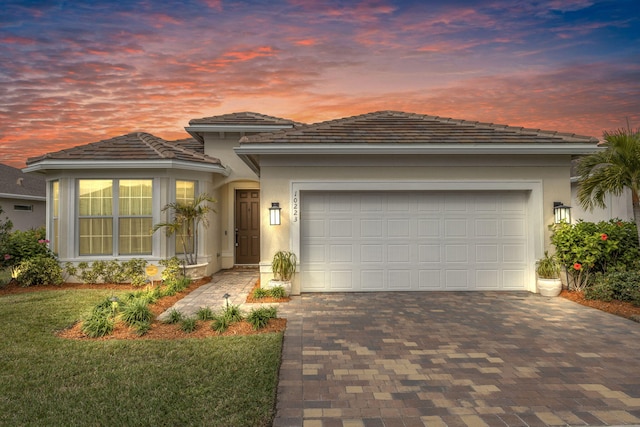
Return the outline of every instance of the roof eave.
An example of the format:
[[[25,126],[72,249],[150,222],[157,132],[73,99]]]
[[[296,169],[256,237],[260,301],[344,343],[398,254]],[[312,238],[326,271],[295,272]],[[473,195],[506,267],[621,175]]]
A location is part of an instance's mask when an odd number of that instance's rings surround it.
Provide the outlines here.
[[[580,155],[592,153],[600,148],[594,143],[575,143],[545,143],[531,144],[527,143],[501,144],[484,143],[434,144],[351,144],[279,143],[244,143],[240,146],[233,149],[238,156],[257,155],[313,154],[338,155],[355,154],[359,155],[368,154],[389,155],[444,154],[442,155],[453,154],[457,155],[466,154],[480,155],[503,154],[520,154],[524,155],[541,154],[565,154]]]
[[[45,159],[23,168],[22,171],[26,173],[33,172],[43,172],[49,170],[71,170],[94,169],[110,170],[123,169],[177,169],[204,172],[216,173],[225,176],[229,176],[230,172],[227,168],[219,164],[211,164],[171,159],[159,160],[129,160],[125,161],[117,160],[75,160]]]
[[[40,201],[46,201],[46,197],[42,196],[22,195],[22,194],[0,193],[0,198],[13,199],[23,200]]]

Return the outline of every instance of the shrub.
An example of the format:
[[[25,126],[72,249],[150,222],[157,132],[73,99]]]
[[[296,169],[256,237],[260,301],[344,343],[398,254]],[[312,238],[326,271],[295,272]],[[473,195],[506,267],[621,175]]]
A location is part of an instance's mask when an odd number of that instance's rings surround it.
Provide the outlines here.
[[[614,271],[598,275],[593,285],[585,289],[584,295],[586,299],[607,301],[616,300],[631,302],[636,305],[640,305],[640,272],[632,270],[633,271]]]
[[[149,307],[146,299],[142,298],[135,298],[124,305],[121,309],[121,318],[128,326],[134,326],[140,323],[147,323],[151,322],[153,315]]]
[[[264,298],[269,296],[270,294],[269,290],[264,288],[258,287],[253,292],[253,298],[258,299]]]
[[[277,309],[274,307],[262,307],[257,309],[253,309],[249,314],[246,319],[253,327],[256,330],[260,329],[264,327],[268,324],[270,319],[277,317]]]
[[[19,265],[15,269],[16,274],[15,277],[20,285],[26,287],[40,285],[60,285],[63,283],[62,270],[55,258],[40,255],[31,258],[22,260]]]
[[[274,287],[270,289],[269,293],[273,298],[277,299],[281,299],[287,297],[287,293],[284,287],[282,286],[274,286]]]
[[[70,263],[65,264],[65,271],[67,275],[79,277],[85,283],[91,284],[104,283],[130,283],[134,286],[143,286],[146,282],[146,277],[144,269],[147,263],[145,259],[135,259],[119,262],[118,260],[102,261],[94,261],[91,265],[87,262],[79,262],[76,268]]]
[[[168,259],[160,260],[159,263],[160,265],[165,267],[161,274],[162,281],[168,285],[176,281],[183,276],[183,272],[181,263],[179,259],[175,256]]]
[[[22,261],[36,257],[45,257],[55,259],[55,255],[50,249],[48,245],[49,241],[45,239],[46,233],[44,228],[39,228],[26,231],[16,230],[5,237],[3,249],[4,253],[2,259],[3,266],[8,267],[18,266]]]
[[[214,316],[214,314],[210,307],[201,307],[196,314],[197,318],[200,320],[204,321],[213,320]]]
[[[230,305],[223,310],[219,313],[213,315],[212,328],[217,332],[221,333],[225,331],[231,324],[242,321],[243,317],[238,305]]]
[[[175,324],[180,322],[183,318],[183,314],[174,308],[172,308],[169,313],[168,316],[164,322],[170,324]]]
[[[190,333],[196,330],[197,326],[197,319],[195,318],[186,318],[181,321],[180,328],[183,332],[188,333]]]
[[[5,216],[4,221],[0,216],[0,270],[10,266],[4,262],[10,259],[9,249],[7,248],[7,244],[13,225],[9,218]],[[1,216],[4,212],[0,205],[0,214]]]
[[[123,263],[123,268],[125,276],[133,286],[142,286],[147,282],[145,268],[147,265],[147,261],[143,259],[138,259],[134,258]]]
[[[98,312],[94,312],[91,316],[84,321],[82,326],[82,330],[88,337],[93,338],[103,337],[112,333],[114,328],[115,322],[113,317],[109,316],[105,313]]]
[[[595,223],[580,221],[575,224],[560,223],[551,226],[551,241],[556,248],[556,255],[559,261],[565,268],[570,288],[583,289],[593,282],[595,273],[606,273],[609,269],[622,268],[630,268],[634,265],[640,254],[635,223],[621,221],[616,219],[611,221]]]

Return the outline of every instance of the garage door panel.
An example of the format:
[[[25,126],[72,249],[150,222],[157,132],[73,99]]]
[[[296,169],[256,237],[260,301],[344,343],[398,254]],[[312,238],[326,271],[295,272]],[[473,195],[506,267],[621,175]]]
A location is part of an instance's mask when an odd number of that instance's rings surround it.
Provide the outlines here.
[[[302,291],[447,290],[506,289],[526,289],[526,280],[529,276],[530,247],[527,224],[527,196],[525,192],[426,192],[351,192],[338,194],[330,192],[302,193],[300,214]],[[308,277],[312,284],[305,283]]]
[[[350,291],[355,290],[353,278],[353,270],[332,270],[330,274],[330,286],[331,290],[338,291]]]

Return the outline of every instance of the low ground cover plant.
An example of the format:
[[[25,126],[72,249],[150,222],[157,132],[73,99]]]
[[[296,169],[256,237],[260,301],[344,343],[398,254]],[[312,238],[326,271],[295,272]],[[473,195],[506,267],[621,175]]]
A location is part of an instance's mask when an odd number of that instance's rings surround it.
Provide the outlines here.
[[[287,297],[287,292],[283,286],[275,286],[269,289],[260,287],[255,288],[252,295],[254,299],[260,299],[267,298],[271,297],[277,299],[281,299]]]

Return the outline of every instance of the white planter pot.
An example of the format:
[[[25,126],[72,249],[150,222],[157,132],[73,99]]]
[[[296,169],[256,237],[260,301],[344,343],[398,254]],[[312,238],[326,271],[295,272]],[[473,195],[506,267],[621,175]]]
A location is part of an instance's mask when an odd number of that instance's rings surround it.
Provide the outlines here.
[[[277,286],[282,286],[285,290],[287,296],[291,295],[291,288],[292,286],[291,281],[281,281],[273,279],[269,281],[265,287],[266,289],[270,289]]]
[[[206,274],[208,263],[203,263],[205,264],[201,264],[187,265],[185,267],[185,276],[193,280],[197,280],[203,278]]]
[[[562,283],[561,279],[548,279],[538,278],[537,281],[538,292],[543,296],[550,297],[554,297],[559,295],[562,289]]]

